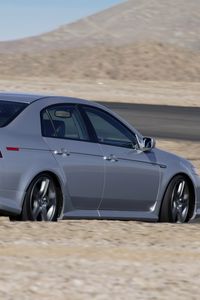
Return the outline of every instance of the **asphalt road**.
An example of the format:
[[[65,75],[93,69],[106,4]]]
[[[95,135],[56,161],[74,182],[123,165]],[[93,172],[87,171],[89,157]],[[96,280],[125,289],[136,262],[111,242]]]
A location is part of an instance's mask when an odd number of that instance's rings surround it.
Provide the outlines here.
[[[150,136],[162,138],[178,139],[183,140],[200,141],[200,108],[196,107],[183,107],[173,106],[151,105],[136,104],[110,103],[100,103],[110,108],[132,124],[136,128],[145,136]]]

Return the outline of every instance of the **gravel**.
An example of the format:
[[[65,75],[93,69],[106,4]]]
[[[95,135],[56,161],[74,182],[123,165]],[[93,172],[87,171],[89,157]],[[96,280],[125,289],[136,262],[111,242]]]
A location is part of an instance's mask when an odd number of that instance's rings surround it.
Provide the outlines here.
[[[115,221],[99,221],[95,220],[89,221],[61,221],[57,223],[31,223],[11,222],[6,218],[0,218],[0,253],[1,261],[0,284],[0,299],[73,299],[145,299],[199,299],[198,295],[200,275],[200,243],[199,224],[180,224],[175,225],[167,224]]]

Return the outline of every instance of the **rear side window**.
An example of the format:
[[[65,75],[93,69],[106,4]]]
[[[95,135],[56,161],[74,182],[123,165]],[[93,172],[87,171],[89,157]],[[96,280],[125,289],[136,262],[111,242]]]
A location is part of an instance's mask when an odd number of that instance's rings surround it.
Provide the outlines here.
[[[13,121],[13,120],[29,105],[25,103],[6,101],[0,101],[0,127],[4,127]]]
[[[42,127],[42,132],[43,136],[67,139],[81,140],[85,141],[90,140],[85,125],[79,112],[74,106],[66,105],[59,105],[44,109],[41,115]]]

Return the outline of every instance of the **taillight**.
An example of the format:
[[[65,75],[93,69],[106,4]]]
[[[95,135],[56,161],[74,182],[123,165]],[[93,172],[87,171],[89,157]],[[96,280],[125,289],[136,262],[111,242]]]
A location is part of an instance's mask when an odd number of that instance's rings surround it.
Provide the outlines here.
[[[7,147],[5,148],[9,151],[19,151],[19,147]]]

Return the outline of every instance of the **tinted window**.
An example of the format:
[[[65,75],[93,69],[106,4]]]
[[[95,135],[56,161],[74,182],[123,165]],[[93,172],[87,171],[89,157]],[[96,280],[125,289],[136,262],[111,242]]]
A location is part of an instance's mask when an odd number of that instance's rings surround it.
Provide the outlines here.
[[[84,109],[96,133],[99,143],[103,143],[112,145],[116,146],[132,148],[137,144],[136,138],[134,134],[124,126],[124,125],[111,115],[107,113],[102,110],[89,107],[85,107]]]
[[[42,132],[43,136],[50,137],[65,138],[79,140],[89,140],[88,134],[84,124],[78,110],[77,111],[75,107],[66,105],[58,105],[60,106],[55,106],[47,108],[47,109],[42,112]]]
[[[28,104],[15,102],[5,101],[0,101],[0,127],[3,127],[7,125],[18,116],[23,109],[28,106]]]

